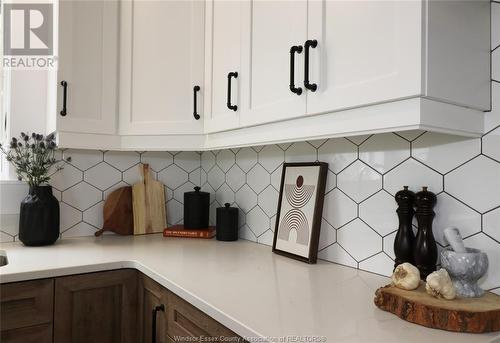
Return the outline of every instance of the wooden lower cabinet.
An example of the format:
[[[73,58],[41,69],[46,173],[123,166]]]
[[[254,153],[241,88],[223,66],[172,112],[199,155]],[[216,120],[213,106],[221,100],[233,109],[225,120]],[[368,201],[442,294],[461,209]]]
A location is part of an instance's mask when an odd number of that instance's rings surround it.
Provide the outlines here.
[[[51,343],[53,340],[52,327],[52,323],[48,324],[45,324],[15,329],[7,330],[2,330],[0,336],[0,342],[5,343]]]
[[[54,343],[137,343],[137,271],[130,269],[119,270],[71,276],[56,278],[55,283],[54,334]]]
[[[139,343],[151,343],[154,334],[156,338],[156,343],[168,343],[167,330],[167,318],[165,309],[167,305],[167,293],[166,289],[156,282],[143,274],[139,274],[139,294],[138,298],[139,304],[139,329]],[[153,316],[156,316],[156,327],[153,327]],[[157,308],[163,304],[163,310]],[[154,311],[155,307],[158,310]]]
[[[239,337],[239,336],[203,312],[160,285],[153,280],[144,275],[140,275],[140,284],[139,298],[140,308],[141,338],[140,342],[145,343],[152,342],[152,335],[155,334],[156,342],[166,343],[187,342],[203,342],[205,338],[212,338],[205,341],[215,342],[224,337]],[[154,307],[163,305],[162,310],[153,312]],[[156,316],[156,327],[152,326],[153,316]]]
[[[53,279],[38,280],[12,283],[1,285],[0,292],[0,330],[3,332],[9,330],[16,329],[43,324],[52,324],[53,318],[53,303],[54,283]]]
[[[167,321],[168,329],[167,328],[168,335],[176,341],[182,340],[184,342],[188,342],[191,341],[184,338],[190,337],[203,338],[201,337],[220,338],[239,337],[235,333],[225,327],[206,314],[187,302],[171,292],[168,292],[167,309],[168,317]]]
[[[60,277],[56,278],[21,282],[0,285],[0,342],[5,343],[137,343],[175,343],[208,341],[217,342],[222,337],[240,338],[236,334],[206,314],[160,285],[150,278],[132,269],[117,270]],[[235,342],[226,338],[225,342]]]

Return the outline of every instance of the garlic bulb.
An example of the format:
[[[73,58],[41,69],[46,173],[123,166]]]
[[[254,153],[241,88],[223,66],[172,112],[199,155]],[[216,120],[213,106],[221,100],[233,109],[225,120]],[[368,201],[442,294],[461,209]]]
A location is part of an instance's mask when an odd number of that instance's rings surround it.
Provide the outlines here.
[[[405,262],[397,266],[394,271],[392,277],[393,284],[397,287],[403,289],[408,290],[412,290],[416,289],[419,285],[420,281],[420,272],[416,267],[409,263]]]
[[[427,276],[426,281],[426,289],[427,293],[435,297],[441,297],[448,300],[453,300],[456,296],[456,291],[454,287],[450,277],[448,273],[445,269],[441,268],[440,270],[434,272]]]

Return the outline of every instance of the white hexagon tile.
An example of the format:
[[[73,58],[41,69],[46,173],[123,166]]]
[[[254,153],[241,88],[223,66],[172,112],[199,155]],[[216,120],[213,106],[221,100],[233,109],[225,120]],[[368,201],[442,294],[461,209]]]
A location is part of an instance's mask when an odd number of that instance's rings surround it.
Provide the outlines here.
[[[346,139],[341,138],[337,139],[331,139],[318,148],[318,159],[329,164],[329,169],[335,173],[339,172],[355,161],[358,155],[358,149],[356,145],[348,140]]]
[[[362,162],[358,160],[342,171],[337,177],[337,187],[354,200],[359,203],[360,202],[379,191],[382,187],[382,177],[379,173]]]
[[[159,172],[167,167],[173,163],[173,155],[168,152],[155,151],[153,152],[146,152],[142,154],[140,159],[142,163],[149,164],[151,169],[156,172]]]
[[[412,143],[412,156],[419,161],[441,173],[446,173],[467,161],[480,154],[481,150],[481,140],[455,136],[446,135],[435,133],[427,132],[418,138]]]
[[[394,194],[405,185],[418,192],[424,185],[437,194],[436,216],[434,222],[434,232],[439,245],[444,245],[442,230],[448,226],[457,226],[464,236],[466,245],[486,250],[490,259],[490,273],[481,281],[484,288],[500,290],[500,262],[500,81],[492,84],[492,111],[486,114],[485,126],[487,134],[481,138],[469,139],[416,130],[375,135],[328,139],[198,153],[194,152],[114,152],[66,150],[64,156],[72,156],[73,160],[53,176],[54,193],[61,201],[62,236],[92,235],[102,223],[101,215],[103,200],[110,192],[118,187],[136,182],[140,179],[138,163],[149,163],[155,176],[166,185],[168,225],[183,223],[183,193],[196,185],[211,193],[210,222],[214,225],[216,208],[227,202],[240,208],[240,238],[268,245],[272,244],[283,162],[322,161],[329,163],[329,168],[320,239],[319,258],[384,275],[392,273],[394,255],[393,244],[398,224]],[[16,235],[13,222],[17,217],[12,215],[10,221],[3,220],[0,230],[0,240],[14,240]],[[492,28],[500,28],[500,4],[493,3]],[[500,30],[492,30],[492,48],[500,44]],[[498,65],[499,46],[493,56],[495,76],[500,69]]]
[[[369,223],[376,232],[382,236],[385,236],[392,232],[398,228],[398,218],[394,215],[387,215],[395,213],[397,205],[394,199],[390,194],[383,190],[381,190],[371,197],[362,202],[359,206],[359,216],[364,222]]]
[[[392,133],[388,133],[386,134],[374,135],[363,142],[360,146],[359,156],[361,160],[379,172],[384,173],[388,171],[406,159],[410,157],[410,142]]]
[[[497,162],[485,156],[480,156],[456,169],[445,176],[445,183],[447,192],[482,213],[489,211],[496,207],[500,206],[500,197],[497,195],[500,194],[500,163]]]
[[[258,156],[257,157],[257,152],[255,151],[251,148],[242,148],[244,149],[240,149],[236,155],[236,161],[237,165],[245,172],[248,172],[250,169],[254,167],[257,162]]]

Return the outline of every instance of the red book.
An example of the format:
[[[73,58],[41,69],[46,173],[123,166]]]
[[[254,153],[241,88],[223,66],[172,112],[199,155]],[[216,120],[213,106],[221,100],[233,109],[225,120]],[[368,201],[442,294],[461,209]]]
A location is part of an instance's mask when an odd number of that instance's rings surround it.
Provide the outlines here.
[[[185,229],[183,225],[179,224],[180,225],[175,225],[169,228],[165,228],[163,231],[163,237],[174,237],[195,238],[199,238],[210,239],[214,237],[216,233],[215,227],[213,226],[209,227],[205,229]]]

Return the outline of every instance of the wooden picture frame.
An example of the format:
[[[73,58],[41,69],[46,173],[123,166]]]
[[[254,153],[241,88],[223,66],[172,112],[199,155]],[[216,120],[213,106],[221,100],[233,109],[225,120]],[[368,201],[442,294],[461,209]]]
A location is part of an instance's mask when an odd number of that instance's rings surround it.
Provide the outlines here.
[[[301,162],[299,163],[284,163],[282,173],[272,252],[312,264],[317,262],[318,248],[328,167],[326,162]],[[292,235],[296,236],[295,241],[289,241]]]

